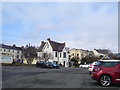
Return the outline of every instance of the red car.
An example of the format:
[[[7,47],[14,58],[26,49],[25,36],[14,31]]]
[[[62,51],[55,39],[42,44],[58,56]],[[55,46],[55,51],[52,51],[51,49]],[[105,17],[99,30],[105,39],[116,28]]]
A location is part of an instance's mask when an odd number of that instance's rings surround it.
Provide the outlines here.
[[[91,76],[92,78],[93,79],[97,81],[103,86],[108,86],[112,84],[110,83],[120,83],[120,60],[100,60],[94,68]]]

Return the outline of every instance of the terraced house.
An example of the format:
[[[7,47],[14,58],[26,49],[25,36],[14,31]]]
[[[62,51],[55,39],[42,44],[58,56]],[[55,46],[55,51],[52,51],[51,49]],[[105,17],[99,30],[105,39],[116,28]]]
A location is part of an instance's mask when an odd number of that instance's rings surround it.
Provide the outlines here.
[[[81,63],[81,60],[87,56],[93,56],[93,52],[91,51],[80,49],[78,49],[74,48],[70,50],[69,57],[71,59],[74,57],[78,57],[77,60],[78,58],[78,63]]]
[[[65,43],[61,43],[53,41],[49,38],[48,38],[46,42],[42,41],[41,40],[41,44],[38,50],[37,54],[38,58],[41,57],[42,53],[48,53],[52,55],[52,59],[51,57],[48,61],[53,62],[57,62],[55,63],[62,64],[64,67],[68,67],[69,65],[68,55],[68,51],[65,45]]]
[[[0,44],[0,55],[1,53],[0,58],[0,63],[12,63],[13,61],[14,60],[19,59],[23,59],[22,51],[20,47],[16,47],[15,45],[11,46],[2,44]]]

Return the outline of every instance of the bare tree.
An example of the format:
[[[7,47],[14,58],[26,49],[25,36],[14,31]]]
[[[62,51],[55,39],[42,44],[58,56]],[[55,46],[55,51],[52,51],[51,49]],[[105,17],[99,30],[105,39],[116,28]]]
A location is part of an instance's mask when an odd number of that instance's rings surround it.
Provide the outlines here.
[[[53,57],[51,53],[48,53],[45,52],[41,53],[41,55],[39,57],[40,60],[44,60],[45,62],[49,60],[49,59],[53,59]]]
[[[36,47],[32,46],[27,46],[21,50],[23,50],[24,57],[26,58],[27,62],[27,64],[32,64],[33,60],[37,57],[37,51]]]
[[[82,57],[81,64],[87,63],[90,63],[100,60],[100,57],[91,56],[87,56],[83,58]]]
[[[75,56],[71,58],[71,61],[73,61],[76,68],[77,67],[80,65],[78,63],[80,60],[78,56]]]

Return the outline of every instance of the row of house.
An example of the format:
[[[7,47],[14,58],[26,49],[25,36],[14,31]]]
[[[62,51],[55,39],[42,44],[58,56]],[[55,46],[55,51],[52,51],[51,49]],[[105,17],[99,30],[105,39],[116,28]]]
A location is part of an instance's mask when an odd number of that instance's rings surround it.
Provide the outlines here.
[[[78,63],[81,63],[81,60],[87,56],[93,57],[92,56],[98,57],[102,59],[103,58],[109,58],[109,55],[112,54],[114,54],[108,49],[95,49],[92,51],[80,49],[74,49],[76,48],[72,49],[71,49],[69,54],[69,58],[72,59],[74,57],[78,57],[79,61]]]
[[[60,64],[61,64],[65,67],[68,67],[69,65],[68,53],[68,49],[65,44],[65,41],[64,43],[60,43],[55,41],[53,41],[49,38],[48,37],[47,41],[41,41],[41,44],[39,48],[38,47],[37,55],[38,59],[37,60],[33,60],[33,63],[31,64],[35,64],[39,59],[39,58],[42,54],[43,53],[48,53],[52,55],[52,58],[47,61],[54,62]],[[24,56],[22,52],[22,48],[20,47],[16,47],[15,45],[11,46],[6,45],[2,44],[1,43],[0,50],[0,55],[1,53],[0,57],[1,55],[0,59],[0,63],[11,63],[14,61],[12,60],[20,59],[24,59],[24,61],[25,65],[27,62],[24,58],[23,56]]]
[[[69,59],[72,59],[74,57],[78,57],[79,60],[78,63],[81,63],[82,58],[85,58],[87,56],[92,56],[93,54],[93,52],[91,51],[81,49],[77,49],[75,48],[73,49],[72,49],[68,52],[70,52],[69,55]]]
[[[2,44],[0,44],[0,63],[9,63],[13,62],[13,60],[19,59],[23,59],[23,56],[22,51],[20,47],[16,47],[15,45],[11,46]]]
[[[38,59],[39,61],[42,54],[43,53],[48,53],[53,57],[51,58],[47,61],[54,62],[60,64],[61,64],[65,67],[68,67],[69,65],[69,61],[70,63],[71,58],[75,57],[79,57],[79,64],[81,61],[81,59],[87,56],[93,56],[93,55],[98,57],[102,56],[106,56],[110,53],[112,53],[112,52],[106,49],[95,49],[92,51],[85,50],[81,49],[70,49],[67,47],[66,46],[65,41],[64,43],[60,43],[52,40],[49,38],[48,37],[47,41],[41,41],[41,44],[37,51],[37,60],[34,60],[34,64],[33,62],[34,65],[37,61]],[[14,46],[16,45],[10,46],[2,44],[0,44],[0,52],[1,56],[0,54],[1,63],[10,63],[15,59],[24,59],[22,52],[22,48],[18,47]]]

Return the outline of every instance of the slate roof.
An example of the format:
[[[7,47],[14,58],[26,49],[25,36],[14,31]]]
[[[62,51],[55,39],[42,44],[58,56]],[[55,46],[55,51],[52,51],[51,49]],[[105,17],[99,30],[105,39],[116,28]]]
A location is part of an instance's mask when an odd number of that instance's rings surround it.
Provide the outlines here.
[[[42,52],[42,50],[46,42],[42,41],[42,42],[39,48],[38,47],[38,52]]]
[[[47,39],[49,42],[54,52],[55,51],[62,51],[65,46],[65,43],[60,43],[53,41],[49,39]],[[46,43],[47,42],[42,41],[42,42],[38,50],[38,51],[42,52],[42,50],[44,46]]]
[[[0,43],[0,47],[7,49],[20,50],[22,50],[20,47],[12,46],[1,44]]]
[[[65,43],[60,43],[53,41],[49,40],[49,42],[51,46],[53,49],[53,51],[62,51],[65,46]]]

